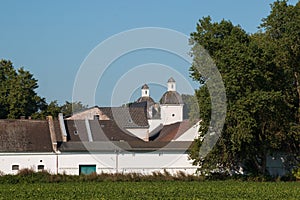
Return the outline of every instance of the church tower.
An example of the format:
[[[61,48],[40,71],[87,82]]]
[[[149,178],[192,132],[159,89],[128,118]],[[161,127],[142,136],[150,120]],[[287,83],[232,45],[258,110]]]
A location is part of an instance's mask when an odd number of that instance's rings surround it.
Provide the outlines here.
[[[160,98],[161,117],[163,125],[173,124],[174,123],[183,121],[183,106],[184,104],[182,100],[181,96],[176,90],[176,84],[175,80],[171,77],[168,81],[167,83],[168,91],[164,93],[161,99]]]

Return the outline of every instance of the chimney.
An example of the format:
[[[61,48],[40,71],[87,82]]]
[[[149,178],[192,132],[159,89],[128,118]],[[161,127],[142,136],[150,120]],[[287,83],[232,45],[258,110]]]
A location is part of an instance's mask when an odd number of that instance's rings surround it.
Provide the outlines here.
[[[61,131],[63,142],[67,142],[67,135],[65,126],[64,122],[63,115],[62,113],[59,113],[58,117]]]
[[[93,142],[93,139],[91,130],[90,126],[89,121],[86,117],[85,120],[85,124],[88,136],[88,138],[89,142]]]
[[[52,116],[47,116],[47,119],[49,127],[50,135],[52,143],[52,145],[54,152],[57,152],[57,142],[56,138],[54,125],[53,118]]]

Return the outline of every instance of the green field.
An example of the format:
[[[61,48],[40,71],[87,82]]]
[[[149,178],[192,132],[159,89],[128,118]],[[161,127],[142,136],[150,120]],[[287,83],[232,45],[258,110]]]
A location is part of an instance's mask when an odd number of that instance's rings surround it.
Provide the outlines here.
[[[72,183],[68,182],[64,183],[57,183],[9,184],[0,184],[0,199],[52,199],[50,200],[57,199],[216,199],[274,199],[300,199],[300,182],[250,182],[228,181],[215,181],[193,182],[174,181],[134,182],[107,182],[80,182]]]

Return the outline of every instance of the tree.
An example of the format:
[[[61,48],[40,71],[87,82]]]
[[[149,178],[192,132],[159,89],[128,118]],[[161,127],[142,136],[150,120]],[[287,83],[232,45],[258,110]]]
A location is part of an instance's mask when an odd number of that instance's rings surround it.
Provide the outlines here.
[[[83,105],[80,101],[78,102],[70,102],[66,101],[64,105],[61,106],[61,112],[66,116],[70,116],[75,112],[81,111],[87,108],[88,107],[87,105]]]
[[[200,136],[195,142],[191,149],[190,156],[194,160],[194,164],[200,165],[202,168],[216,168],[231,169],[237,166],[244,165],[250,170],[262,174],[267,173],[266,166],[267,155],[279,151],[286,149],[285,143],[291,139],[287,137],[290,121],[289,114],[291,110],[289,105],[286,101],[283,91],[285,85],[281,83],[281,77],[284,70],[273,61],[274,54],[262,44],[264,40],[265,35],[261,33],[250,35],[245,32],[240,26],[235,26],[229,21],[223,20],[219,23],[212,23],[209,16],[200,20],[197,26],[197,31],[191,34],[191,44],[195,47],[200,44],[206,49],[218,68],[223,78],[225,85],[227,97],[227,115],[222,135],[215,147],[204,159],[198,156],[199,149],[202,144],[204,135],[211,127],[209,126],[212,109],[210,109],[211,105],[210,96],[206,83],[212,77],[206,77],[198,64],[205,66],[206,62],[202,56],[197,54],[195,50],[191,52],[194,60],[191,70],[191,76],[205,86],[196,91],[199,103],[201,122]]]
[[[18,118],[21,116],[30,116],[41,109],[45,106],[45,99],[38,96],[35,91],[38,87],[37,81],[30,72],[25,70],[22,68],[15,70],[11,62],[6,60],[1,60],[0,63],[0,107],[1,109],[0,114],[0,118],[12,118],[10,119]]]
[[[271,14],[266,17],[260,27],[265,31],[265,44],[272,48],[273,57],[272,59],[276,64],[276,66],[280,66],[283,70],[281,77],[282,84],[284,84],[283,90],[285,97],[285,101],[291,109],[289,115],[292,119],[290,121],[290,128],[287,136],[291,138],[289,142],[290,151],[297,152],[298,158],[297,158],[299,162],[300,146],[299,147],[300,139],[300,69],[300,1],[295,6],[289,5],[287,0],[273,2]]]
[[[199,118],[199,110],[196,96],[194,95],[182,94],[181,96],[184,103],[183,110],[183,118],[185,119],[189,119],[189,120],[191,123],[198,122]]]

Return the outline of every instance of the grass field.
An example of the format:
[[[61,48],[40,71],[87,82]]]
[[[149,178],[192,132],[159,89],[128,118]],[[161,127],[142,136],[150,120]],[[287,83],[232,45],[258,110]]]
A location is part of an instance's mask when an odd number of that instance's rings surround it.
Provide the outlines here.
[[[300,182],[251,182],[229,181],[213,181],[195,182],[171,181],[137,182],[112,182],[77,182],[73,183],[69,182],[61,183],[35,183],[27,184],[23,183],[15,184],[0,184],[0,199],[16,199],[20,200],[25,199],[111,199],[216,199],[274,199],[300,199]]]

